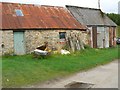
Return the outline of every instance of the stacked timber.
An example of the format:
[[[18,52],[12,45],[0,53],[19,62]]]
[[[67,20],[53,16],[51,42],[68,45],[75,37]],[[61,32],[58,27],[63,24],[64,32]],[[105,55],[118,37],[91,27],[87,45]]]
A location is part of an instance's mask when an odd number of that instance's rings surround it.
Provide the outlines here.
[[[71,52],[71,50],[74,52],[79,50],[84,49],[84,44],[82,40],[81,39],[79,34],[77,34],[71,33],[73,34],[70,33],[66,38],[67,43],[66,41],[66,43],[68,47],[68,48]]]

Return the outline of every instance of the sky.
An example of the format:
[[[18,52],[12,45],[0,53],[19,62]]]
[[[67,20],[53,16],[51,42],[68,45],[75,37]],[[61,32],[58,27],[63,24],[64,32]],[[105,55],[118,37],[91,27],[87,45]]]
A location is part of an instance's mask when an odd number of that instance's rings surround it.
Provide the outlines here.
[[[19,3],[34,4],[46,5],[57,6],[63,6],[64,7],[66,5],[71,5],[83,7],[96,8],[98,8],[98,0],[0,0],[0,2],[10,2]],[[120,0],[100,0],[100,4],[101,2],[100,6],[102,11],[106,13],[118,13],[118,3]]]

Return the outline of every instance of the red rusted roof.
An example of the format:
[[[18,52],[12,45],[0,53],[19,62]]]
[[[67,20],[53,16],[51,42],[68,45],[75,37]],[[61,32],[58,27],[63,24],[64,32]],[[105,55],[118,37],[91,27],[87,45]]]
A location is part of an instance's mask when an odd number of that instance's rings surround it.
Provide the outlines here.
[[[2,26],[1,29],[86,29],[85,26],[81,25],[71,14],[67,9],[63,7],[51,6],[44,6],[29,4],[23,4],[13,3],[9,3],[1,2],[0,5],[2,8],[0,8],[0,11],[2,11],[2,15],[0,13],[0,16],[2,16]],[[15,9],[19,9],[23,12],[24,16],[17,16],[15,10]]]

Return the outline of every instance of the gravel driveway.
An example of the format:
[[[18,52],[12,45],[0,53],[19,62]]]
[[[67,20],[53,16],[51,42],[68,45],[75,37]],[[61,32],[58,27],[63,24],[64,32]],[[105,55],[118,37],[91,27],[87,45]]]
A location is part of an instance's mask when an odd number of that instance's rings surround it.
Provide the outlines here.
[[[65,87],[73,84],[74,83],[82,83],[87,84],[83,86],[88,87],[89,85],[90,87],[91,88],[118,88],[118,60],[117,60],[115,61],[114,61],[108,64],[99,66],[95,68],[88,71],[81,72],[76,74],[63,79],[57,79],[52,81],[48,81],[43,84],[32,86],[29,87],[33,88],[65,88]],[[80,85],[78,85],[74,86],[76,87]],[[77,87],[79,88],[81,87]],[[88,86],[87,85],[88,84]]]

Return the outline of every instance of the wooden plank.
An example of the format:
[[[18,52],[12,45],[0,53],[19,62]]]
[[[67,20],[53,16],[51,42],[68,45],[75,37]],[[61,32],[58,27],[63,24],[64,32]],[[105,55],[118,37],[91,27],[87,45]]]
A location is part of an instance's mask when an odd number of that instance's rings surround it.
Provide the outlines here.
[[[95,27],[92,27],[92,31],[93,43],[93,48],[97,48],[97,27],[93,26]]]
[[[109,47],[112,47],[113,45],[113,39],[112,41],[113,35],[112,28],[110,26],[109,31]]]
[[[113,28],[113,46],[116,46],[116,39],[115,41],[116,35],[116,31],[114,26]]]

